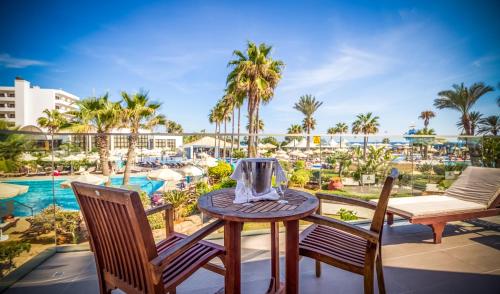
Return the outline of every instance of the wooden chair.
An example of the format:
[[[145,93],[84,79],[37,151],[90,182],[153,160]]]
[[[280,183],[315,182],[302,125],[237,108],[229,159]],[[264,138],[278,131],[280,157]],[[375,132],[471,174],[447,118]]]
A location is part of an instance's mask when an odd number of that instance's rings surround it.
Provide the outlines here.
[[[206,236],[217,229],[223,226],[223,221],[216,221],[210,224],[189,236],[173,232],[173,210],[170,204],[161,206],[145,211],[140,200],[138,193],[134,191],[98,186],[73,181],[71,184],[76,195],[90,235],[90,241],[96,264],[99,281],[100,293],[109,293],[114,289],[118,288],[127,293],[175,293],[176,287],[198,269],[203,267],[225,276],[225,268],[207,262],[217,256],[224,262],[223,256],[225,252],[223,247],[201,240]],[[146,215],[165,211],[167,238],[155,244]]]
[[[385,293],[381,252],[381,245],[382,231],[388,200],[394,181],[399,173],[394,168],[386,179],[377,204],[357,199],[327,194],[317,193],[320,203],[317,214],[306,217],[305,220],[314,223],[301,233],[299,240],[299,254],[316,260],[316,276],[321,277],[321,262],[364,276],[364,287],[365,293],[373,293],[374,289],[373,283],[374,269],[376,268],[380,293]],[[371,225],[369,230],[351,224],[326,217],[321,215],[321,203],[322,199],[338,201],[361,206],[375,210]]]

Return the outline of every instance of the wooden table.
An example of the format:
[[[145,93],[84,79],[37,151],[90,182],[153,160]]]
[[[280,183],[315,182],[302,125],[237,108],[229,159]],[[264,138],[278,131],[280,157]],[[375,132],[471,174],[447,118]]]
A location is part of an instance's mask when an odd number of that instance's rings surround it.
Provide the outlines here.
[[[271,273],[272,277],[268,293],[293,293],[299,293],[299,251],[298,247],[299,225],[299,219],[312,214],[317,208],[319,203],[317,198],[305,192],[289,189],[285,193],[285,198],[289,203],[281,204],[276,201],[262,201],[251,203],[251,205],[233,204],[234,196],[234,188],[214,191],[199,198],[198,203],[199,209],[208,215],[225,221],[224,236],[224,241],[226,252],[226,262],[225,293],[241,293],[241,231],[244,222],[271,222]],[[284,284],[280,282],[279,265],[279,222],[284,222],[286,229],[286,278]]]

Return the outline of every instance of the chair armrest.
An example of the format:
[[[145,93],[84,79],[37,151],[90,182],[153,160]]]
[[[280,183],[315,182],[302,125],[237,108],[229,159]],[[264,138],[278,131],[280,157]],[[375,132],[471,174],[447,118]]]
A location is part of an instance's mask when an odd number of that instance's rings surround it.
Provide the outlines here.
[[[357,236],[375,244],[379,243],[379,235],[376,233],[366,229],[350,224],[327,217],[315,214],[303,218],[306,221],[312,222],[316,224],[328,226]]]
[[[197,231],[193,234],[180,241],[176,244],[166,250],[150,261],[150,265],[155,273],[155,282],[157,283],[160,281],[162,272],[166,267],[169,263],[193,246],[197,244],[196,243],[224,225],[224,221],[220,220],[217,220]]]
[[[150,209],[146,210],[145,211],[146,215],[148,216],[152,214],[158,213],[158,212],[171,210],[173,208],[171,204],[161,204],[163,205],[156,206]]]
[[[377,204],[365,200],[354,198],[341,196],[339,195],[320,193],[315,193],[316,197],[321,200],[327,200],[349,204],[358,206],[370,209],[375,210],[377,206]]]
[[[172,233],[174,232],[174,210],[172,205],[168,203],[167,204],[163,204],[152,208],[147,210],[145,210],[146,216],[147,216],[163,211],[165,211],[165,217],[166,237],[167,237]]]

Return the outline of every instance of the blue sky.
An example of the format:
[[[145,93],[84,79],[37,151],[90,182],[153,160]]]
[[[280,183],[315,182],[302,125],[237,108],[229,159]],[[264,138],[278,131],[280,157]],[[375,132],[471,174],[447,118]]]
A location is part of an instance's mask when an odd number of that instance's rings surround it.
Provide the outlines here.
[[[150,96],[163,103],[162,111],[168,117],[181,123],[186,131],[213,130],[207,121],[208,111],[222,95],[228,70],[226,66],[234,49],[244,49],[247,40],[274,45],[273,58],[284,60],[286,67],[272,102],[261,109],[266,133],[283,133],[291,123],[301,123],[302,115],[291,108],[302,94],[311,94],[324,103],[316,115],[318,132],[323,133],[337,122],[352,122],[356,114],[371,111],[380,116],[381,134],[402,134],[411,123],[422,124],[417,118],[421,110],[430,109],[438,91],[450,88],[453,83],[482,81],[493,86],[500,82],[500,30],[499,5],[493,1],[269,1],[226,2],[206,1],[22,1],[3,1],[0,5],[0,34],[4,37],[0,47],[0,85],[12,85],[15,76],[20,76],[41,87],[60,88],[82,97],[108,92],[117,100],[121,91],[136,91],[141,88],[149,90]],[[435,110],[438,116],[430,124],[439,134],[456,134],[457,113],[449,110]],[[494,101],[500,94],[498,90],[483,97],[474,109],[486,114],[496,114],[500,112]]]

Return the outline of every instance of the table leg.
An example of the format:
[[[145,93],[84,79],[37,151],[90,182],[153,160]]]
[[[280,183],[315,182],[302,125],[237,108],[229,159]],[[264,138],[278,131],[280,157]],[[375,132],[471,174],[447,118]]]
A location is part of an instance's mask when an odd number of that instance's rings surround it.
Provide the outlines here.
[[[271,293],[275,293],[279,292],[281,284],[280,283],[279,257],[279,223],[273,221],[271,224],[271,273],[273,281],[272,280],[273,285],[272,286]]]
[[[299,224],[298,220],[294,220],[285,222],[286,230],[286,278],[285,285],[287,294],[295,294],[299,292],[299,248],[298,244],[299,232]]]
[[[224,228],[224,243],[226,251],[226,258],[225,293],[227,294],[241,294],[241,233],[242,223],[236,222],[226,221]]]

